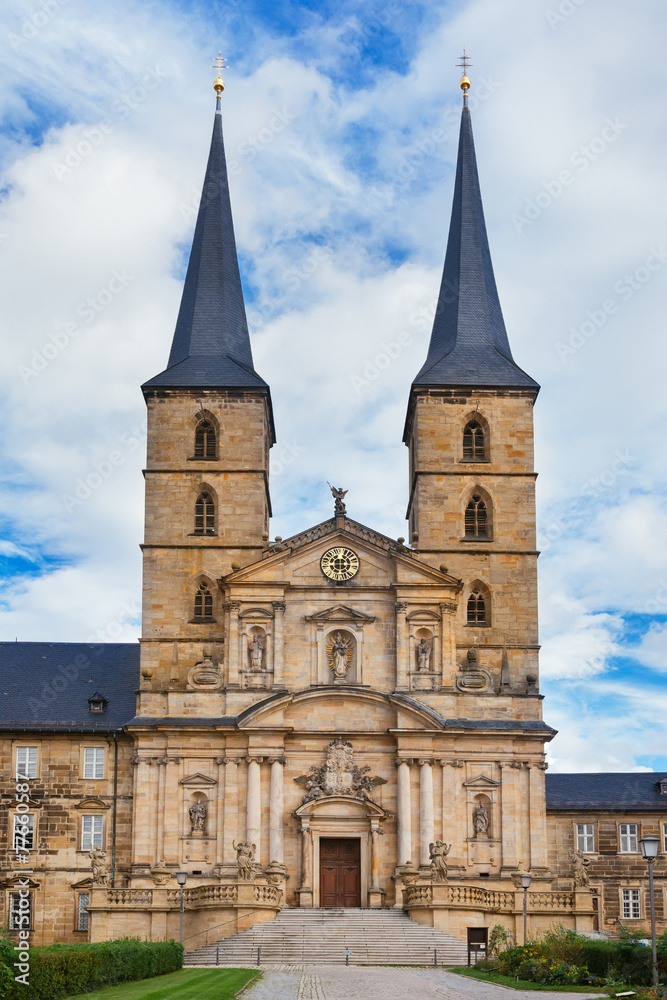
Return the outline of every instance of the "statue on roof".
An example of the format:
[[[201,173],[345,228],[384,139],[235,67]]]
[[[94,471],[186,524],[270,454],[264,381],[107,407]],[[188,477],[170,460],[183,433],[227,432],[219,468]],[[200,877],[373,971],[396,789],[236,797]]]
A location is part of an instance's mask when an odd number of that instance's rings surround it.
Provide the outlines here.
[[[336,516],[342,515],[346,515],[346,506],[344,502],[344,498],[349,491],[341,488],[336,488],[327,482],[335,501],[334,512]]]

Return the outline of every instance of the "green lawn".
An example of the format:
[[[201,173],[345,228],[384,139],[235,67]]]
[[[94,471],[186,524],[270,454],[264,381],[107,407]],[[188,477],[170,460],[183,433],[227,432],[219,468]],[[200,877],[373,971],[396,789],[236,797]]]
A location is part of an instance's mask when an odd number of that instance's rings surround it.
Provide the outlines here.
[[[603,988],[587,986],[567,985],[547,985],[530,981],[517,980],[513,977],[493,972],[486,972],[470,967],[449,967],[447,971],[504,986],[520,990],[531,990],[540,991],[586,993],[591,994],[606,995],[608,991]]]
[[[121,984],[90,993],[75,995],[82,1000],[143,1000],[230,1000],[257,974],[254,970],[244,969],[183,969],[176,972],[139,981]]]

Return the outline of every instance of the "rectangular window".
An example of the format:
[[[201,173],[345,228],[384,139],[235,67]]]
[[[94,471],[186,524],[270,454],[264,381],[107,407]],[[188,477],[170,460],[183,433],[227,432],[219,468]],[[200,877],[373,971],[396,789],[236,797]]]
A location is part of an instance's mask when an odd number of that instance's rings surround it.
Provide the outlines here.
[[[620,824],[619,830],[620,836],[620,853],[638,853],[638,839],[637,824]]]
[[[33,900],[32,893],[22,897],[19,892],[9,892],[9,930],[29,929],[33,926],[33,920],[32,906]]]
[[[577,824],[577,851],[583,853],[595,853],[594,836],[594,824]]]
[[[667,853],[667,823],[663,823],[663,853]]]
[[[34,814],[22,814],[14,814],[13,823],[13,849],[17,851],[33,850],[34,846]]]
[[[83,753],[84,753],[83,766],[83,775],[84,779],[100,779],[104,778],[104,749],[96,747],[85,747]]]
[[[90,815],[82,817],[81,851],[90,851],[93,847],[102,849],[103,817]]]
[[[622,892],[622,897],[623,919],[638,919],[641,917],[640,894],[640,889],[624,889]]]
[[[18,747],[16,754],[16,778],[32,779],[37,777],[37,747]]]
[[[87,931],[89,924],[89,915],[87,909],[86,909],[89,904],[89,893],[78,893],[77,916],[77,930],[82,931]]]

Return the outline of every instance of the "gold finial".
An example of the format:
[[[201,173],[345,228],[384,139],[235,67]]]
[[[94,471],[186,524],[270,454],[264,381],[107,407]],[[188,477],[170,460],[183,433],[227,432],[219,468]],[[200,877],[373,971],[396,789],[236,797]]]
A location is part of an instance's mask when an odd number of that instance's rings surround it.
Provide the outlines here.
[[[218,56],[214,58],[214,65],[209,68],[217,68],[218,74],[213,85],[217,95],[219,98],[224,88],[224,82],[221,75],[223,69],[229,68],[228,66],[226,58],[221,56],[221,50],[219,50]]]
[[[471,85],[471,83],[467,73],[468,68],[474,65],[470,61],[470,57],[467,56],[464,48],[463,54],[460,58],[460,62],[455,65],[463,69],[463,73],[459,85],[464,93],[464,101],[467,97],[467,93]]]

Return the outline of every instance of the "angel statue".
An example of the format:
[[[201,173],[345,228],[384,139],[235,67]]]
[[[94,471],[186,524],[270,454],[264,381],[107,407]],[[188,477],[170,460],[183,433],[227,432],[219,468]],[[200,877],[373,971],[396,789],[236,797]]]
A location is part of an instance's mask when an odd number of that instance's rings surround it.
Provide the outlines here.
[[[334,642],[331,647],[333,673],[336,678],[345,678],[348,668],[348,651],[349,649],[348,642],[338,631],[335,636]]]
[[[254,858],[256,849],[256,845],[247,841],[237,844],[233,843],[232,845],[237,854],[237,860],[238,876],[241,881],[252,881],[254,876]]]
[[[439,882],[447,880],[448,868],[446,858],[451,849],[451,843],[449,846],[441,840],[437,840],[436,842],[429,845],[429,851],[431,862],[431,868],[433,880]]]
[[[335,515],[346,515],[346,506],[343,501],[348,491],[341,488],[336,488],[327,482],[335,502],[334,511]]]

